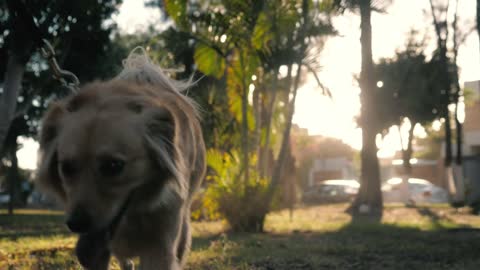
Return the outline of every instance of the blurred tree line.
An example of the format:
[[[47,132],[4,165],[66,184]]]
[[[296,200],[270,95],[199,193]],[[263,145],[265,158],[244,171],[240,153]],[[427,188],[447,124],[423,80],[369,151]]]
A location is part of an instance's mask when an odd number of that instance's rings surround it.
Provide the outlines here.
[[[279,192],[294,177],[289,172],[297,164],[292,153],[290,134],[298,89],[309,75],[315,77],[319,89],[326,95],[331,95],[317,75],[321,67],[320,53],[327,39],[337,33],[332,24],[332,17],[359,14],[361,19],[362,69],[359,78],[362,108],[358,122],[362,130],[363,145],[361,156],[360,192],[350,208],[352,214],[381,216],[382,204],[376,137],[394,126],[410,123],[410,132],[403,151],[406,170],[412,153],[413,128],[417,125],[427,126],[435,120],[444,119],[448,150],[451,133],[449,104],[457,104],[461,98],[456,61],[459,46],[466,36],[455,15],[454,22],[447,22],[444,6],[431,1],[438,47],[431,57],[426,55],[425,42],[417,43],[418,34],[413,31],[405,46],[392,58],[373,63],[371,13],[385,11],[393,1],[349,0],[148,0],[145,4],[160,11],[164,23],[170,23],[168,28],[160,33],[153,25],[143,32],[129,35],[120,33],[110,16],[118,10],[121,0],[95,1],[6,0],[0,3],[0,76],[0,137],[1,171],[11,171],[8,185],[14,202],[18,192],[16,151],[20,147],[16,141],[19,136],[35,137],[39,119],[50,102],[69,93],[52,79],[46,60],[38,53],[39,39],[44,37],[54,45],[60,65],[76,74],[82,82],[112,77],[121,67],[121,60],[137,45],[145,47],[153,59],[178,79],[192,79],[198,83],[187,93],[197,101],[202,109],[204,135],[208,149],[208,177],[194,216],[225,217],[234,230],[262,231],[266,214],[279,204]],[[453,29],[453,48],[447,48],[449,37],[444,34],[446,28]],[[447,165],[452,159],[451,148],[447,155]],[[457,132],[461,132],[460,122],[455,120]]]
[[[43,38],[49,41],[56,49],[58,63],[63,67],[75,73],[82,82],[110,77],[121,67],[119,60],[127,52],[119,50],[112,40],[112,36],[116,28],[115,24],[108,22],[121,2],[117,0],[107,1],[90,0],[73,2],[67,1],[31,0],[8,0],[0,2],[0,79],[2,83],[0,89],[0,156],[2,157],[0,165],[0,174],[8,175],[10,180],[7,186],[10,194],[10,202],[9,209],[11,213],[13,204],[21,204],[20,197],[21,192],[16,153],[19,148],[17,141],[18,136],[36,137],[38,124],[43,112],[51,101],[68,93],[68,89],[62,89],[59,83],[53,80],[46,60],[41,55],[38,49]]]

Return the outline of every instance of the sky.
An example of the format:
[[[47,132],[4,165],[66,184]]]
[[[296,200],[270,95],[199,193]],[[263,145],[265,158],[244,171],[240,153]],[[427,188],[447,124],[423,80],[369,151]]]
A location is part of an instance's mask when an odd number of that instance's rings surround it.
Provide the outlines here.
[[[357,149],[361,149],[361,131],[355,123],[355,117],[359,114],[360,108],[359,96],[360,90],[353,77],[360,73],[360,18],[355,15],[349,14],[334,19],[334,25],[339,32],[338,36],[328,39],[320,56],[320,62],[323,67],[319,74],[322,83],[328,87],[333,95],[332,99],[323,96],[312,76],[299,90],[296,103],[296,110],[293,121],[301,127],[308,129],[310,135],[319,135],[335,137]],[[405,43],[408,32],[413,28],[423,33],[429,33],[431,46],[435,43],[428,0],[395,0],[383,14],[376,13],[372,14],[372,43],[374,60],[384,57],[392,57],[396,50],[402,48]],[[144,8],[143,1],[135,0],[124,0],[118,14],[113,17],[122,31],[128,33],[142,32],[149,23],[159,23],[160,12],[156,9]],[[477,32],[473,32],[460,48],[458,60],[460,68],[460,78],[461,82],[480,79],[480,52]],[[18,153],[20,166],[24,168],[35,168],[37,144],[32,141],[22,139],[25,145]],[[377,143],[380,148],[378,155],[382,157],[392,156],[396,150],[400,149],[398,129],[392,128],[391,134]],[[461,20],[470,20],[473,26],[475,15],[475,1],[469,0],[460,0],[459,13]],[[422,128],[415,130],[416,135],[422,136]]]
[[[310,135],[322,135],[335,137],[340,139],[357,149],[361,149],[361,131],[356,125],[354,118],[360,112],[359,89],[352,76],[360,73],[361,58],[360,51],[360,20],[358,16],[343,16],[335,19],[334,25],[341,35],[328,40],[320,58],[323,69],[320,73],[320,79],[332,91],[333,100],[322,96],[320,90],[316,88],[313,80],[308,84],[304,85],[299,94],[296,104],[296,111],[293,121],[301,126],[308,129]],[[372,43],[374,60],[384,57],[394,56],[395,50],[403,48],[410,29],[415,29],[423,33],[430,33],[430,50],[435,42],[428,0],[396,0],[387,10],[385,14],[374,13],[372,17]],[[461,82],[480,79],[480,52],[477,33],[475,32],[469,36],[464,45],[460,47],[458,61],[461,71],[460,78]],[[398,130],[394,127],[384,141],[378,143],[380,148],[379,156],[392,156],[395,151],[401,149]],[[459,12],[461,20],[475,20],[475,1],[469,0],[460,0]],[[425,134],[421,128],[417,128],[415,133],[420,136]],[[423,11],[428,11],[426,15]]]

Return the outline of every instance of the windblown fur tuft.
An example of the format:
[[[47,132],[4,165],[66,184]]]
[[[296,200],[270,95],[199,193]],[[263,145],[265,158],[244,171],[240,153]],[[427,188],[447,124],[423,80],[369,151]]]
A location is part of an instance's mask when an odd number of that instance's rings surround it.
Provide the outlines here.
[[[173,79],[168,76],[166,70],[155,64],[148,55],[145,49],[139,46],[132,50],[127,58],[123,60],[123,65],[124,69],[117,75],[115,79],[136,83],[141,85],[148,84],[164,90],[169,91],[177,95],[190,104],[195,108],[196,117],[201,118],[199,112],[199,108],[195,101],[181,93],[192,87],[195,83],[192,76],[189,80],[183,81]]]
[[[141,47],[136,47],[123,62],[124,69],[122,71],[116,78],[121,80],[132,81],[141,84],[148,84],[160,86],[167,90],[181,92],[188,89],[193,85],[192,80],[184,81],[180,81],[172,79],[167,75],[165,70],[153,63],[145,50]]]

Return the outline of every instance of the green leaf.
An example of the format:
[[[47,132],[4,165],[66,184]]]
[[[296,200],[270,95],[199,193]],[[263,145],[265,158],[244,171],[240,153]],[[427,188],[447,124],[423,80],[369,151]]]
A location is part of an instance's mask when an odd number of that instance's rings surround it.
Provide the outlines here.
[[[320,0],[322,1],[318,1],[317,3],[320,11],[330,12],[330,11],[334,10],[335,6],[335,5],[339,5],[332,0]]]
[[[225,68],[225,59],[214,49],[202,43],[200,43],[196,48],[194,54],[194,60],[197,65],[199,70],[205,74],[213,76],[219,79],[223,76]]]
[[[253,32],[252,40],[252,44],[255,49],[260,50],[267,50],[268,52],[268,42],[272,39],[273,35],[271,28],[272,27],[271,22],[267,17],[265,13],[262,12],[259,16]]]
[[[219,174],[223,174],[224,166],[223,155],[220,151],[216,149],[211,148],[207,150],[207,162],[208,166],[209,166]]]
[[[182,27],[186,27],[187,25],[186,11],[187,9],[187,0],[164,0],[165,5],[165,9],[168,14],[173,20],[176,24],[178,26]]]
[[[252,81],[251,78],[260,64],[259,60],[255,53],[246,49],[242,51],[237,50],[232,58],[231,62],[227,70],[227,94],[229,101],[229,108],[236,120],[240,123],[245,120],[242,117],[242,99],[244,91],[248,94],[249,90],[249,86]],[[255,119],[250,104],[248,104],[247,115],[248,126],[249,130],[253,130],[255,126]]]

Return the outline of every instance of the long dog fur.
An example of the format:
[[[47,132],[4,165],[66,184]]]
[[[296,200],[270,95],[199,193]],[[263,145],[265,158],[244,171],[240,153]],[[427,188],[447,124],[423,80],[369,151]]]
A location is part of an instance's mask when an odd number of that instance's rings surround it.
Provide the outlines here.
[[[82,234],[77,246],[77,256],[85,256],[90,269],[104,270],[108,268],[108,259],[98,259],[83,253],[92,252],[91,246],[98,246],[95,241],[104,241],[103,245],[124,263],[127,258],[139,257],[142,270],[164,269],[169,270],[181,269],[190,246],[190,208],[192,197],[199,186],[205,174],[205,149],[197,110],[194,102],[180,92],[190,85],[170,79],[162,69],[152,63],[145,54],[132,53],[124,63],[124,70],[113,80],[86,84],[78,93],[51,105],[42,122],[40,136],[40,155],[36,182],[47,192],[55,196],[64,205],[67,217],[76,216],[80,210],[89,222],[89,230],[93,231],[107,227],[130,194],[131,199],[111,240],[98,240],[106,235]],[[115,159],[119,157],[120,161],[102,161]],[[120,167],[122,171],[111,171]]]

